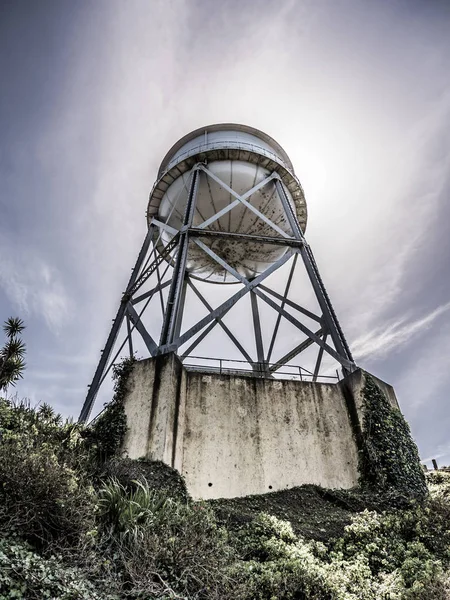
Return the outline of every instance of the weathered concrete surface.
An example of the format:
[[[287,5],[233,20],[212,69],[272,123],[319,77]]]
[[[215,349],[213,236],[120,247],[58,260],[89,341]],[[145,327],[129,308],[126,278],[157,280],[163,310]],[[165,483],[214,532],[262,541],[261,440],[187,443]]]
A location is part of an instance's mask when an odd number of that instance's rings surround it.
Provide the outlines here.
[[[125,441],[125,450],[131,458],[147,457],[164,462],[180,471],[186,479],[188,490],[194,498],[232,497],[266,492],[309,483],[335,488],[348,488],[356,485],[358,478],[358,438],[361,421],[361,391],[364,384],[364,374],[358,370],[339,384],[327,384],[252,378],[227,374],[208,374],[185,370],[178,358],[173,354],[137,362],[129,381],[129,391],[125,404],[129,429]],[[390,397],[396,401],[392,388],[387,386]]]

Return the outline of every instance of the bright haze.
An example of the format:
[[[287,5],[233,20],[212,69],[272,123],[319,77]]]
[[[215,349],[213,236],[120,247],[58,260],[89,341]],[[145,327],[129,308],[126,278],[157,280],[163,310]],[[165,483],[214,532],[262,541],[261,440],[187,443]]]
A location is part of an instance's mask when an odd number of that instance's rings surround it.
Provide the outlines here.
[[[275,138],[289,154],[306,194],[309,217],[307,234],[329,293],[358,364],[394,385],[424,461],[450,464],[450,235],[449,169],[450,155],[450,3],[445,0],[240,1],[150,0],[0,0],[0,165],[1,187],[0,240],[0,317],[19,316],[26,322],[27,370],[17,389],[19,396],[48,402],[65,415],[77,417],[124,288],[146,230],[145,205],[160,162],[170,146],[189,131],[216,122],[238,122],[258,128]]]

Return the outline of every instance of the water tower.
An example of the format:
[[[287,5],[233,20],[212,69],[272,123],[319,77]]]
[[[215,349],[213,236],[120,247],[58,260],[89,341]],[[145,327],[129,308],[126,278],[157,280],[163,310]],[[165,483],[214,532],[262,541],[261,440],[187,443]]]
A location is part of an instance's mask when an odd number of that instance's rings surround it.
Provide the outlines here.
[[[148,230],[80,415],[80,422],[88,419],[99,388],[125,346],[132,356],[138,347],[150,357],[136,365],[126,408],[130,426],[126,449],[132,457],[148,456],[178,467],[199,497],[256,492],[303,483],[295,455],[311,455],[309,463],[320,471],[319,477],[309,476],[312,483],[354,485],[357,456],[348,404],[334,371],[321,372],[324,354],[336,361],[345,379],[357,369],[306,238],[307,209],[303,190],[287,154],[275,140],[259,130],[243,125],[217,124],[195,130],[178,141],[164,157],[150,196],[147,212]],[[308,368],[301,364],[301,356],[315,348],[314,364]],[[330,456],[337,451],[352,456],[344,466]],[[294,421],[298,431],[310,431],[296,443],[292,443]],[[285,436],[285,450],[270,450],[271,445]],[[285,463],[285,476],[276,477],[277,460]],[[322,429],[330,432],[330,448],[320,440]],[[295,284],[301,268],[306,282],[299,290]],[[304,304],[302,297],[314,298],[316,310]],[[250,471],[259,473],[257,485],[249,483]],[[228,346],[216,340],[218,332],[226,336]],[[243,489],[231,482],[247,481]],[[232,470],[219,481],[218,473]]]

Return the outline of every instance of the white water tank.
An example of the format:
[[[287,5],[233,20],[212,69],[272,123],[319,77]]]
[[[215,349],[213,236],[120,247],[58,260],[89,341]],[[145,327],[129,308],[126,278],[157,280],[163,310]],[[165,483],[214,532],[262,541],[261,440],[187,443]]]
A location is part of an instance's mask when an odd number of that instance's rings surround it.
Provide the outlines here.
[[[182,227],[192,168],[196,163],[204,163],[207,169],[237,194],[242,195],[276,171],[280,177],[302,230],[306,227],[307,213],[305,197],[288,156],[278,143],[263,132],[247,126],[234,124],[217,124],[193,131],[178,141],[167,154],[161,164],[156,182],[151,193],[148,208],[149,224],[154,217],[177,230]],[[201,241],[249,280],[261,273],[288,250],[284,246],[226,238],[201,238]],[[236,199],[225,186],[200,170],[194,217],[192,227],[197,227]],[[274,237],[280,234],[242,203],[207,226],[209,230],[242,234]],[[293,235],[273,180],[248,197],[247,201],[289,236]],[[236,279],[193,242],[189,248],[187,267],[190,275],[206,281],[221,283],[236,283]],[[162,230],[159,246],[166,245],[174,235]]]

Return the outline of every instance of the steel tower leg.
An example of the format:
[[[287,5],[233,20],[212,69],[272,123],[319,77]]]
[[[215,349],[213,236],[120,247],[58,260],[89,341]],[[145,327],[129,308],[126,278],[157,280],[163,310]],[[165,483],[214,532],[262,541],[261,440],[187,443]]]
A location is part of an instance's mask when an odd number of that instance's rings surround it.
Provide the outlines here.
[[[352,355],[334,310],[320,274],[311,249],[307,243],[299,224],[295,216],[281,180],[279,178],[276,182],[276,187],[280,198],[283,204],[289,223],[296,238],[303,241],[303,244],[299,250],[312,286],[321,309],[326,326],[337,352],[342,356],[352,363],[354,363]],[[343,367],[343,371],[349,371],[347,367]]]
[[[127,306],[129,298],[127,294],[134,284],[147,254],[153,235],[153,227],[149,227],[145,239],[129,281],[125,292],[123,296],[104,349],[95,373],[79,417],[79,422],[83,423],[87,421],[89,417],[105,370],[109,360],[120,329],[127,311]]]
[[[181,323],[184,299],[186,267],[188,251],[189,239],[188,228],[191,227],[195,209],[199,175],[199,168],[194,167],[192,171],[190,186],[182,227],[178,244],[178,251],[172,276],[172,282],[170,287],[166,309],[159,346],[161,347],[172,343],[177,332],[181,327]]]
[[[253,370],[257,372],[261,377],[265,370],[265,365],[263,343],[259,310],[257,298],[256,294],[252,291],[250,295],[251,304],[253,320],[253,324],[257,354],[258,363],[255,366],[253,363]]]

